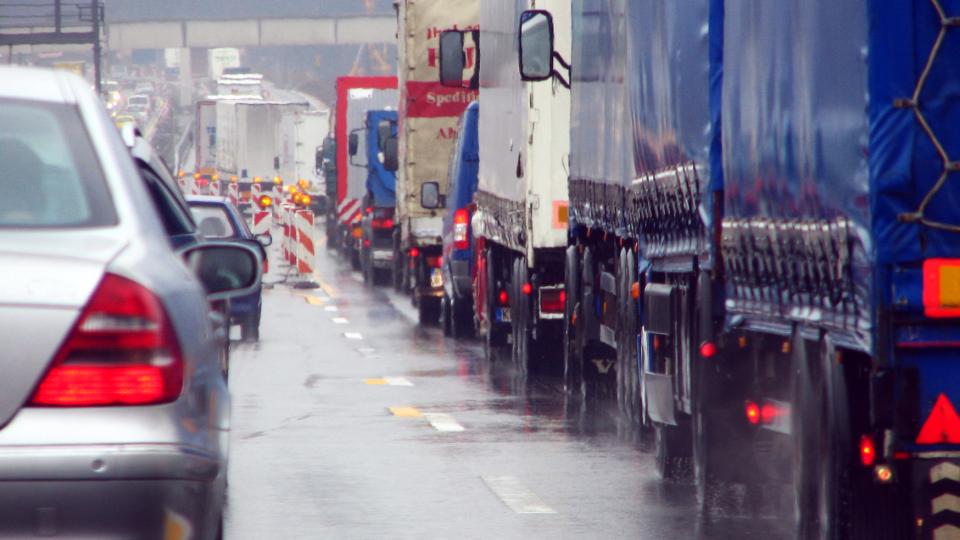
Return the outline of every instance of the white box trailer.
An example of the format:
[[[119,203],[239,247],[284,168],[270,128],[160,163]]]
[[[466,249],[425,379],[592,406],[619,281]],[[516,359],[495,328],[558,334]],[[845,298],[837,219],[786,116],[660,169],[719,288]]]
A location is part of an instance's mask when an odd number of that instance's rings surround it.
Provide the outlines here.
[[[220,136],[220,147],[218,153],[217,165],[222,176],[237,176],[241,184],[249,184],[256,176],[268,181],[279,174],[280,147],[277,135],[283,115],[298,110],[305,111],[310,108],[307,102],[286,102],[255,100],[238,100],[222,99],[217,102],[217,123]]]
[[[437,318],[443,289],[423,266],[423,261],[437,257],[441,249],[442,209],[422,207],[421,198],[423,185],[436,182],[441,194],[446,192],[448,166],[456,141],[459,118],[468,105],[477,98],[477,90],[443,87],[439,81],[439,36],[442,31],[450,29],[475,30],[480,23],[480,0],[398,0],[396,4],[398,11],[398,75],[400,92],[399,127],[399,145],[400,167],[398,171],[396,219],[399,228],[394,256],[394,283],[396,287],[411,290],[419,307],[421,320],[426,321]],[[421,257],[407,259],[414,247]]]
[[[291,171],[291,178],[306,180],[310,186],[310,192],[326,194],[326,190],[321,177],[317,172],[316,165],[316,159],[317,153],[329,132],[330,122],[330,111],[326,109],[287,113],[280,125],[287,123],[288,127],[283,127],[282,131],[291,130],[293,143],[290,149],[281,153],[281,167],[289,167]],[[290,163],[285,162],[289,159]]]
[[[475,215],[472,220],[474,236],[482,240],[484,264],[478,265],[478,282],[489,284],[478,293],[486,296],[477,303],[477,320],[483,321],[492,344],[512,344],[513,361],[524,370],[535,360],[562,361],[563,310],[556,298],[563,298],[565,253],[567,245],[570,106],[569,73],[563,73],[563,61],[554,62],[560,76],[537,82],[522,81],[518,66],[522,11],[532,9],[550,10],[555,28],[554,49],[565,62],[570,60],[571,0],[526,0],[518,2],[484,2],[481,7],[480,50],[482,82],[480,92],[479,135],[480,159]],[[506,291],[509,297],[509,317],[498,314],[497,291]],[[543,20],[533,19],[523,25],[523,32],[550,31]]]

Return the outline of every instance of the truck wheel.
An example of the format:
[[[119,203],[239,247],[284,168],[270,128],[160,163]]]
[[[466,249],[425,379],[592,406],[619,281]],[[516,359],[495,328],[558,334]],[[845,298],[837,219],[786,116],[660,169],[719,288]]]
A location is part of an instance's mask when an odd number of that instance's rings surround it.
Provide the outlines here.
[[[527,281],[527,269],[525,261],[522,257],[514,260],[511,284],[512,299],[511,304],[511,321],[513,333],[513,361],[521,373],[528,374],[531,361],[531,340],[529,314],[529,299],[522,291],[522,287]]]
[[[450,302],[449,298],[445,294],[441,300],[440,317],[441,325],[444,336],[449,337],[452,335],[452,330]]]
[[[432,297],[421,297],[417,304],[419,325],[428,326],[436,325],[439,321],[440,309],[440,299]]]
[[[472,303],[468,298],[458,298],[455,293],[450,299],[451,307],[451,332],[453,337],[458,339],[472,337],[474,327]]]
[[[616,355],[616,395],[619,411],[622,416],[631,420],[628,404],[629,400],[627,387],[628,383],[628,367],[626,338],[629,332],[626,317],[626,298],[627,294],[625,261],[627,252],[622,248],[617,259],[616,279],[617,301],[617,316],[616,339],[617,346]]]
[[[576,336],[578,311],[578,306],[580,302],[580,279],[579,254],[576,245],[567,247],[565,266],[565,287],[566,295],[564,319],[564,335],[563,340],[564,362],[563,367],[564,375],[563,382],[566,393],[579,395],[582,390],[582,374],[581,367],[582,351],[579,347]]]
[[[628,330],[624,339],[626,353],[627,393],[627,401],[629,416],[637,424],[642,422],[641,414],[640,379],[637,342],[639,325],[636,301],[632,295],[632,285],[636,277],[636,255],[630,248],[626,252],[625,270],[626,268],[625,292],[626,302],[625,300],[624,325]]]
[[[495,266],[496,261],[494,252],[492,248],[487,248],[485,255],[486,277],[486,313],[487,327],[484,342],[486,359],[493,361],[505,344],[506,332],[496,322],[495,314],[499,304]]]
[[[582,298],[578,312],[579,317],[576,330],[576,346],[580,360],[580,371],[582,379],[582,392],[585,398],[597,398],[599,394],[599,380],[601,375],[595,366],[590,363],[592,359],[589,334],[595,326],[594,321],[596,317],[594,309],[594,258],[592,248],[588,247],[584,251],[581,269],[580,287]]]
[[[664,480],[681,480],[689,474],[689,444],[682,426],[672,426],[657,424],[654,429],[655,435],[655,459],[657,471]]]

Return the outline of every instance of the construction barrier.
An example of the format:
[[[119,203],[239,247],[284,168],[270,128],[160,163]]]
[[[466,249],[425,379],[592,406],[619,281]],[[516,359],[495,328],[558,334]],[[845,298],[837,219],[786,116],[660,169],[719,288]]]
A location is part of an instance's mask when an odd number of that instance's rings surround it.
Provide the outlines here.
[[[254,212],[252,221],[251,232],[255,235],[270,234],[272,223],[272,212],[269,210],[258,210]]]
[[[255,201],[259,200],[262,194],[262,188],[260,183],[252,183],[251,186],[251,201]]]
[[[239,195],[239,185],[234,182],[230,182],[228,186],[227,194],[229,201],[233,206],[238,207],[240,198]]]
[[[209,195],[220,196],[222,193],[221,188],[221,184],[219,180],[214,180],[209,183]]]
[[[283,259],[286,264],[295,264],[296,260],[295,251],[295,231],[292,217],[293,209],[293,205],[284,204],[278,208],[278,215],[283,228],[282,251]]]
[[[315,245],[315,220],[314,213],[310,210],[300,210],[295,212],[294,224],[296,231],[297,242],[296,257],[297,260],[296,265],[299,273],[308,275],[313,273],[316,256]]]

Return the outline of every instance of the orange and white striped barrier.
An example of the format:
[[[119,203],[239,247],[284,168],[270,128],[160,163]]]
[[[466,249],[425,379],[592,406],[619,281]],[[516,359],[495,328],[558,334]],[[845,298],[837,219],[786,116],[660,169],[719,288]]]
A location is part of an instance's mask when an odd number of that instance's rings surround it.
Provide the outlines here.
[[[255,235],[270,234],[272,223],[272,212],[269,210],[258,210],[254,212],[252,221],[251,232]]]
[[[209,195],[220,196],[222,192],[221,189],[221,184],[219,180],[212,180],[209,185]]]
[[[315,217],[312,211],[308,210],[300,210],[295,212],[294,226],[296,230],[296,238],[297,242],[296,255],[296,265],[299,273],[309,275],[313,273],[316,257],[315,244]]]
[[[240,198],[239,195],[239,184],[232,182],[228,184],[227,194],[229,201],[233,206],[238,207]]]

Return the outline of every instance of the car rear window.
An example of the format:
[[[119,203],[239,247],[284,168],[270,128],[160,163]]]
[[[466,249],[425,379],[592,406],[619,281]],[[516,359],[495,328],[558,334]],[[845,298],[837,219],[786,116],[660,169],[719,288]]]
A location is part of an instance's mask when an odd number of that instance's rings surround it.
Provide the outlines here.
[[[233,238],[237,236],[236,232],[230,220],[225,208],[219,206],[191,204],[191,210],[199,232],[205,238],[211,239],[220,238]]]
[[[106,226],[116,224],[117,219],[101,168],[78,111],[71,106],[18,100],[0,100],[0,228],[73,228]]]

